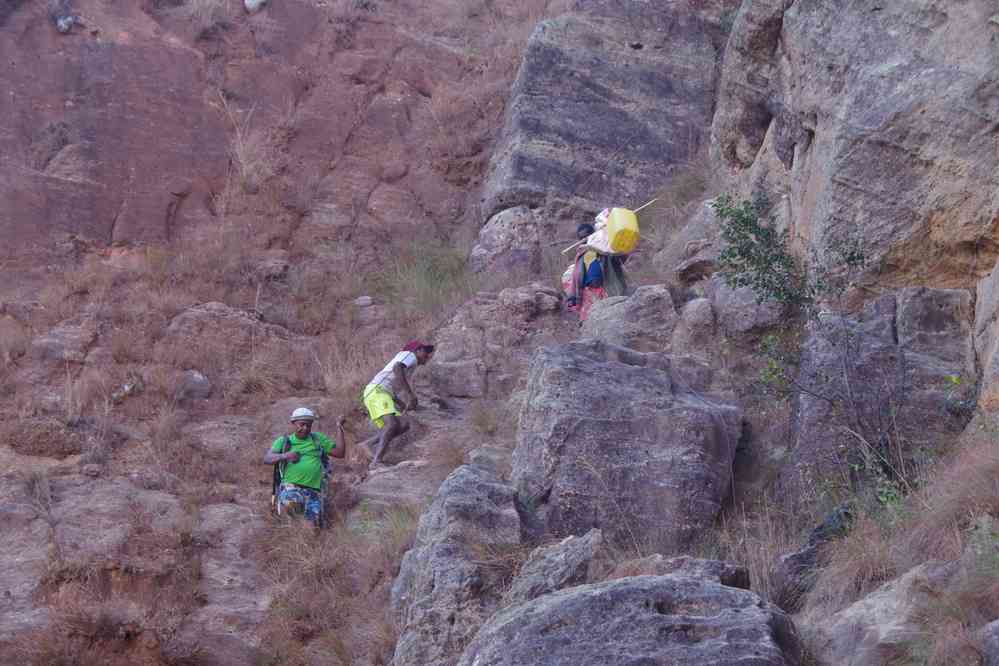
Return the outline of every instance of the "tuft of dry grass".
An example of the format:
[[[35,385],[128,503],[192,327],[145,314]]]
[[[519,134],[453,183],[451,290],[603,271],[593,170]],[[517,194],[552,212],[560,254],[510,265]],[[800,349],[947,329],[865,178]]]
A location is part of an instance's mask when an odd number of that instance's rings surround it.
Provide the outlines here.
[[[774,564],[779,556],[794,550],[794,535],[790,530],[788,517],[775,509],[776,503],[764,496],[755,511],[749,512],[744,505],[722,517],[710,543],[704,542],[698,544],[699,556],[740,563],[749,570],[751,589],[767,601],[776,602],[779,591],[774,576]]]
[[[213,30],[226,19],[226,10],[227,0],[186,0],[180,8],[181,13],[194,22],[198,29],[198,36],[203,37]]]
[[[890,554],[890,530],[882,522],[867,514],[856,516],[852,530],[846,536],[825,546],[823,552],[823,564],[817,575],[813,588],[805,594],[805,606],[811,608],[820,607],[833,611],[838,610],[894,577],[898,572]]]
[[[993,417],[979,415],[968,425],[969,440],[951,459],[940,464],[930,483],[917,492],[911,500],[918,508],[900,527],[893,539],[892,552],[901,567],[908,568],[932,559],[956,559],[963,552],[966,540],[966,532],[980,516],[999,517],[999,447],[994,446],[999,425]]]
[[[292,666],[321,663],[330,664],[389,663],[396,640],[396,631],[388,610],[390,588],[404,553],[411,547],[419,513],[413,508],[402,507],[379,514],[365,514],[362,508],[359,516],[349,524],[338,522],[317,534],[297,521],[276,521],[264,531],[258,544],[266,571],[280,588],[271,606],[271,616],[265,628],[265,642],[278,662]]]
[[[47,472],[35,470],[23,474],[22,479],[24,493],[30,500],[33,506],[43,515],[48,516],[50,513],[52,502],[52,494],[50,480]]]
[[[469,270],[464,253],[452,248],[421,244],[405,250],[392,259],[384,269],[373,277],[372,282],[381,298],[404,312],[417,312],[430,317],[442,314],[447,308],[470,298],[477,290],[479,278]]]
[[[258,127],[253,127],[253,121],[255,106],[243,113],[233,107],[223,92],[220,91],[218,97],[220,105],[230,122],[232,129],[230,152],[243,193],[256,194],[262,185],[279,171],[280,150],[271,132]]]
[[[502,407],[493,402],[489,402],[485,400],[477,400],[470,406],[469,421],[473,429],[480,434],[490,437],[494,436],[500,429],[503,418]]]
[[[538,544],[520,543],[515,544],[507,543],[472,543],[471,548],[472,562],[489,573],[490,587],[491,592],[500,597],[504,596],[509,589],[524,565],[538,546]]]
[[[83,446],[83,438],[79,431],[72,429],[62,420],[45,416],[33,416],[20,418],[8,419],[0,423],[0,438],[15,451],[23,455],[44,456],[60,459],[80,453]]]

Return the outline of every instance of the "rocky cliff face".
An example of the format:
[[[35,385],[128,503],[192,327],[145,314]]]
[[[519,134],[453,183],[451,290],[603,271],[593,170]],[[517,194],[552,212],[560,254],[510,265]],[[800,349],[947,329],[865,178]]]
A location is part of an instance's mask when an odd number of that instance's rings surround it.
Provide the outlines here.
[[[868,284],[887,286],[971,287],[992,269],[996,256],[995,142],[996,102],[994,6],[986,2],[855,3],[848,6],[765,0],[743,3],[726,56],[712,133],[712,152],[729,170],[746,173],[746,187],[769,194],[790,208],[790,232],[801,250],[824,256],[843,238],[861,237],[871,259]]]
[[[651,197],[671,168],[694,158],[701,146],[713,112],[719,59],[726,35],[720,24],[720,15],[736,3],[719,1],[689,5],[679,3],[660,6],[580,0],[567,15],[539,24],[529,41],[511,96],[505,124],[484,181],[481,214],[487,223],[481,243],[495,254],[535,252],[530,235],[520,234],[515,246],[495,247],[490,225],[514,208],[524,206],[531,210],[528,226],[540,226],[545,237],[571,237],[574,226],[613,202],[636,207]],[[559,232],[555,226],[561,222],[569,229]]]
[[[5,261],[0,291],[0,496],[8,530],[0,607],[0,662],[381,664],[652,663],[876,664],[924,653],[937,663],[996,662],[995,549],[995,454],[975,443],[993,436],[996,401],[996,54],[999,18],[984,0],[838,4],[777,0],[647,3],[410,2],[273,0],[249,12],[238,2],[36,3],[0,0],[0,56],[5,64],[0,109],[0,228],[15,250],[45,250]],[[835,267],[836,244],[861,239],[870,262],[845,299],[821,303],[808,322],[719,276],[719,219],[699,203],[681,230],[657,229],[657,260],[629,263],[640,288],[597,304],[581,328],[537,272],[550,270],[547,243],[609,203],[637,205],[650,197],[703,149],[711,154],[703,179],[710,194],[767,195],[770,213],[800,258]],[[415,379],[422,403],[382,469],[368,471],[357,453],[337,467],[334,528],[309,542],[266,516],[269,470],[255,461],[294,407],[307,403],[326,417],[356,407],[356,391],[403,340],[430,326],[440,351]],[[385,276],[426,288],[449,284],[437,265],[415,280],[403,261],[458,249],[461,228],[478,238],[468,264],[484,278],[447,308],[385,288]],[[757,505],[796,527],[833,500],[850,499],[813,530],[803,551],[751,549],[761,532],[726,532]],[[957,440],[963,465],[942,476],[946,492],[918,477],[934,459],[947,460]],[[771,556],[784,553],[788,572],[785,597],[770,586]],[[762,391],[759,371],[787,382],[784,401]],[[758,351],[776,338],[786,344],[775,367]],[[699,559],[694,552],[732,552],[735,562]],[[349,428],[364,436],[362,413],[353,412]],[[405,517],[425,506],[413,536]]]
[[[190,44],[163,36],[161,27],[136,3],[113,8],[103,3],[87,3],[66,13],[84,17],[69,34],[59,34],[41,3],[12,6],[0,24],[5,87],[0,112],[4,119],[0,135],[0,195],[5,203],[0,218],[0,231],[18,245],[49,240],[54,232],[72,233],[104,243],[136,241],[166,241],[177,237],[185,207],[203,209],[208,192],[218,189],[227,167],[226,127],[206,81],[206,55]]]

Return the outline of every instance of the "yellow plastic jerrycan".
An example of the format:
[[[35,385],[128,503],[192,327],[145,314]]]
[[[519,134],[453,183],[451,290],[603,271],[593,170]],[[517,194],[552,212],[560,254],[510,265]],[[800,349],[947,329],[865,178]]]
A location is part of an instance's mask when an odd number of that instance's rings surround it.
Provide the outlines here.
[[[628,254],[634,250],[639,240],[639,228],[636,214],[633,210],[622,208],[612,208],[607,220],[607,231],[610,249],[614,254]]]

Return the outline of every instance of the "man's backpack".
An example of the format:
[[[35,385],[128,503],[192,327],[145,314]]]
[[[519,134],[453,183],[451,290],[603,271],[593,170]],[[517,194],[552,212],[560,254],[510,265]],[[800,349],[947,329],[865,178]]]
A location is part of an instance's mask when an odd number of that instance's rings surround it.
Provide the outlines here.
[[[272,508],[276,508],[278,495],[287,463],[283,461],[277,462],[273,465],[272,485]],[[328,457],[325,451],[319,444],[311,432],[308,437],[313,443],[319,452],[324,475],[324,486],[326,476],[330,470],[330,466]],[[282,445],[280,453],[285,454],[291,447],[290,435],[285,435],[283,439]]]

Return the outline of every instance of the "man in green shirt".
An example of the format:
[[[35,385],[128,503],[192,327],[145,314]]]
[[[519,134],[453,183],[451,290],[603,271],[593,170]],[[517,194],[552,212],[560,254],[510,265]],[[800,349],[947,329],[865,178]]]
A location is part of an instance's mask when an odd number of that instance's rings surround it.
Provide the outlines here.
[[[341,416],[337,422],[339,445],[320,432],[312,432],[312,426],[317,417],[310,409],[302,407],[293,411],[291,418],[293,433],[276,438],[263,457],[263,464],[279,465],[280,483],[276,495],[277,513],[303,513],[306,519],[316,528],[321,527],[323,511],[323,498],[328,470],[325,464],[328,457],[343,459],[346,454],[345,436],[343,426],[345,419]]]

